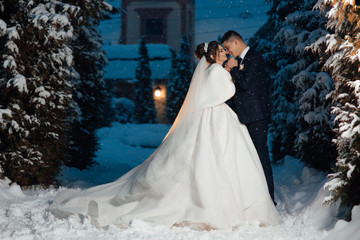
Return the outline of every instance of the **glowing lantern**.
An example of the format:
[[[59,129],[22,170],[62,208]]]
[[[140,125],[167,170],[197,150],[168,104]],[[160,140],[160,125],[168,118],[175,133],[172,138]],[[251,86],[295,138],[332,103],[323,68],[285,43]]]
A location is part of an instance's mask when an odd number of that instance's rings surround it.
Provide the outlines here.
[[[155,99],[156,98],[160,98],[162,94],[161,91],[160,87],[157,87],[154,92]]]

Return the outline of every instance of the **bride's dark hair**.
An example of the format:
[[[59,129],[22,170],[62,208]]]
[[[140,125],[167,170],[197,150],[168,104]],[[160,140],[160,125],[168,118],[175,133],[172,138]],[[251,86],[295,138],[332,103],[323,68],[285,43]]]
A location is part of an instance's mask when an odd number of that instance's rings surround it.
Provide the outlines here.
[[[205,43],[198,44],[196,47],[194,54],[197,59],[201,59],[203,55],[204,57],[205,55],[206,60],[211,64],[215,63],[216,61],[217,54],[219,50],[218,46],[221,45],[216,41],[210,41],[212,42],[208,43],[207,51],[205,53]],[[213,58],[210,57],[213,56]]]

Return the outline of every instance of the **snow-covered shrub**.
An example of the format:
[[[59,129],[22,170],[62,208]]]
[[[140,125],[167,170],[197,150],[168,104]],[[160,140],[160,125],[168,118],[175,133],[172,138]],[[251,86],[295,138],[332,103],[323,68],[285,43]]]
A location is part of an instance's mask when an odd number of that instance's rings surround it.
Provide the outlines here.
[[[124,98],[114,98],[113,101],[113,107],[115,110],[115,120],[121,123],[126,123],[135,121],[134,120],[134,114],[135,106],[134,102],[127,98],[123,97]]]

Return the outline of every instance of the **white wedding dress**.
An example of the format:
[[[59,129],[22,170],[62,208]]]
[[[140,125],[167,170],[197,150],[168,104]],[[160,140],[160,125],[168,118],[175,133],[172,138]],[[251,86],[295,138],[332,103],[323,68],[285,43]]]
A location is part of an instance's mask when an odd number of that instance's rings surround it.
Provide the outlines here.
[[[278,221],[278,215],[267,189],[267,185],[260,161],[246,127],[240,123],[236,115],[224,102],[234,95],[235,89],[229,73],[216,63],[207,68],[205,58],[202,58],[196,69],[186,98],[178,116],[169,132],[161,144],[152,155],[141,164],[113,182],[91,188],[78,192],[68,190],[61,192],[57,195],[51,208],[52,213],[58,217],[65,217],[71,214],[90,218],[92,223],[96,226],[102,227],[111,224],[119,226],[128,226],[133,219],[162,223],[170,227],[183,225],[203,229],[209,228],[222,229],[248,224],[275,225]]]

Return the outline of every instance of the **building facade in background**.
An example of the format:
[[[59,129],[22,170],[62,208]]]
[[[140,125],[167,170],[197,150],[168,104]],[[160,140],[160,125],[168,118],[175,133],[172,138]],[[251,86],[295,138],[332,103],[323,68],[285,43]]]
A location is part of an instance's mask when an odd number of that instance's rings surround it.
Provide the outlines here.
[[[144,35],[147,43],[159,43],[166,44],[176,51],[179,50],[181,39],[184,34],[186,36],[192,52],[194,46],[195,4],[194,0],[122,0],[122,18],[120,44],[137,44],[141,36]]]
[[[108,64],[104,69],[105,73],[104,77],[108,86],[114,94],[116,99],[125,98],[133,100],[134,92],[135,69],[138,63],[138,53],[139,43],[141,36],[145,36],[148,53],[154,92],[153,97],[159,123],[167,123],[166,115],[165,111],[166,107],[166,87],[171,67],[171,49],[178,53],[180,46],[182,37],[185,35],[190,46],[190,55],[194,50],[194,29],[195,5],[194,0],[122,0],[120,43],[111,45],[105,45],[103,49],[107,52]]]
[[[108,64],[104,69],[106,82],[107,86],[113,94],[116,99],[125,98],[130,100],[134,100],[134,82],[136,79],[136,68],[139,63],[139,44],[130,44],[126,45],[121,44],[117,45],[106,45],[102,48],[107,52]],[[157,119],[159,123],[167,123],[165,111],[166,107],[166,85],[171,67],[171,59],[172,55],[170,46],[166,44],[146,44],[149,57],[149,63],[151,71],[151,78],[153,82],[153,97],[155,106],[157,113]]]

